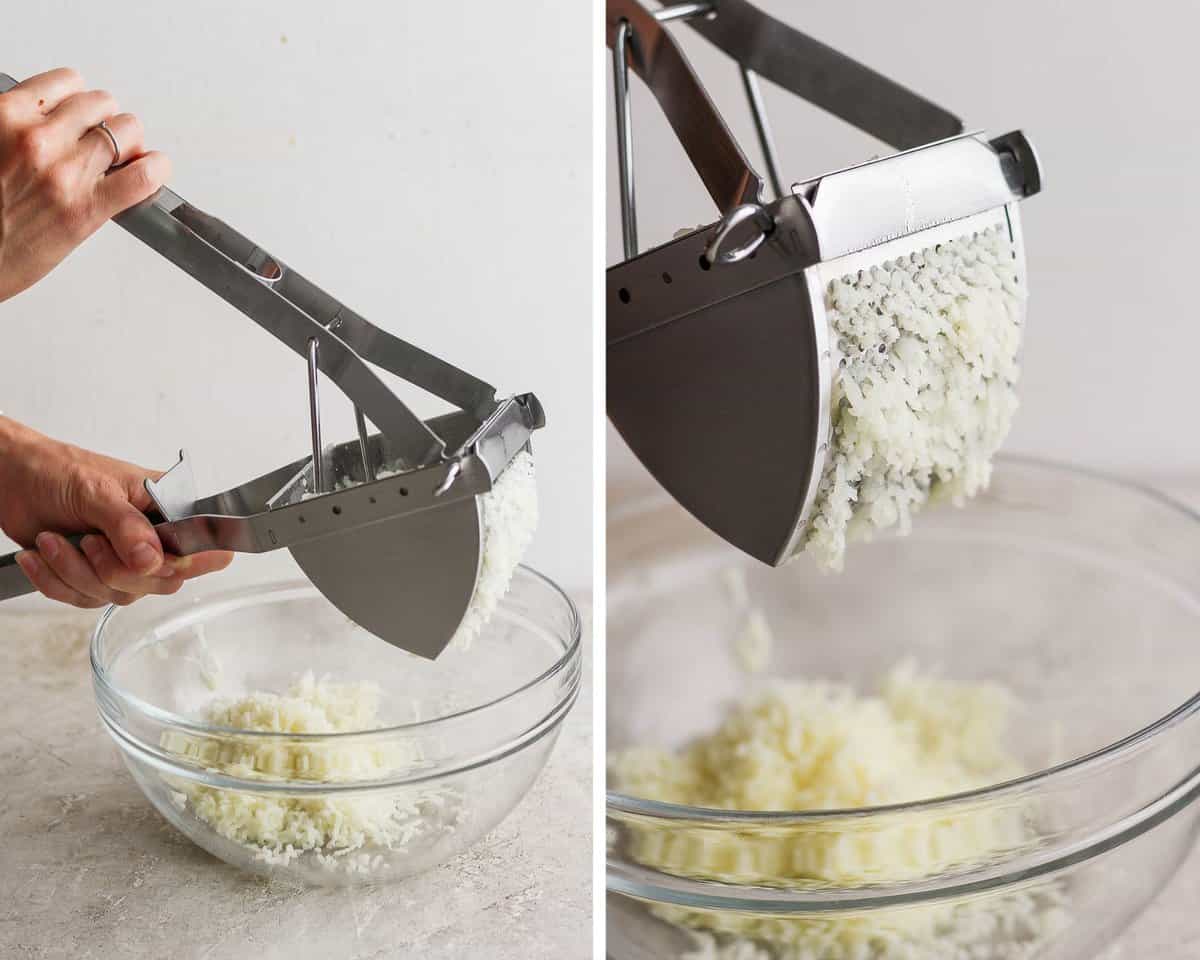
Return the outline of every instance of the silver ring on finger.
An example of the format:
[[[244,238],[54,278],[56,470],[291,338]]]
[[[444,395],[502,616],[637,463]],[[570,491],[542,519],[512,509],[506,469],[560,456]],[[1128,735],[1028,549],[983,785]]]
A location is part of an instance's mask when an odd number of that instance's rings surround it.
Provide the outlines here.
[[[108,169],[111,170],[120,164],[121,158],[121,147],[118,140],[106,121],[102,120],[94,129],[101,131],[109,140],[113,153],[113,159]]]

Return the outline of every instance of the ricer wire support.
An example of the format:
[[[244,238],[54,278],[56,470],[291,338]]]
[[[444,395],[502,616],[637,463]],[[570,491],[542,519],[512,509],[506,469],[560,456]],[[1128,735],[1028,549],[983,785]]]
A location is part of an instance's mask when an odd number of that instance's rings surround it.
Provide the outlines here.
[[[365,416],[361,408],[355,404],[354,413],[357,433],[363,465],[364,473],[368,481],[374,481],[377,477],[377,472],[369,451],[369,436]]]
[[[318,494],[326,492],[319,395],[319,345],[317,339],[313,338],[308,341],[307,358],[307,378],[309,405],[312,457],[313,492]]]
[[[777,151],[768,118],[757,75],[743,64],[738,65],[760,147],[775,199],[781,199],[784,195],[777,157]]]
[[[624,254],[626,259],[632,259],[638,253],[631,110],[629,87],[628,49],[633,29],[627,20],[622,20],[618,27],[613,47],[614,83],[616,110],[616,127],[618,146],[618,166]]]
[[[629,86],[629,55],[634,39],[633,27],[628,20],[621,20],[613,46],[614,93],[615,99],[619,189],[624,253],[627,260],[637,255],[638,248],[632,120]],[[716,5],[712,2],[690,2],[667,6],[655,12],[654,18],[661,23],[712,15]]]

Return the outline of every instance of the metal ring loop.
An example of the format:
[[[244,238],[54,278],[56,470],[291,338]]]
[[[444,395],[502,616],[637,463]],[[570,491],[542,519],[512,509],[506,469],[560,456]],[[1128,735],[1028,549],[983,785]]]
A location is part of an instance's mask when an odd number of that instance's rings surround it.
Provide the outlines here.
[[[774,220],[761,204],[749,203],[737,206],[724,217],[715,234],[705,249],[704,256],[708,264],[730,264],[738,262],[748,257],[756,251],[774,230],[775,226]],[[750,219],[756,219],[762,232],[742,245],[722,253],[720,248],[733,229]]]
[[[105,134],[110,142],[113,152],[113,160],[108,169],[110,170],[118,166],[121,160],[121,147],[115,135],[108,126],[107,121],[103,120],[94,128]]]

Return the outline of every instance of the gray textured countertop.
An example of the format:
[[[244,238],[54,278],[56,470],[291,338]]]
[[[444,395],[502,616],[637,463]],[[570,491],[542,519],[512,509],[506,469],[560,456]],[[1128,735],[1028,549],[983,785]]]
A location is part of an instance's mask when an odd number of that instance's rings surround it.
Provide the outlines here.
[[[392,885],[355,889],[294,889],[242,875],[191,844],[151,808],[125,770],[95,714],[87,655],[88,630],[94,618],[48,606],[18,616],[0,614],[0,927],[0,956],[7,960],[162,960],[377,960],[414,957],[572,960],[591,956],[592,906],[591,858],[592,710],[590,644],[586,638],[583,688],[544,772],[513,814],[475,847],[431,872]]]

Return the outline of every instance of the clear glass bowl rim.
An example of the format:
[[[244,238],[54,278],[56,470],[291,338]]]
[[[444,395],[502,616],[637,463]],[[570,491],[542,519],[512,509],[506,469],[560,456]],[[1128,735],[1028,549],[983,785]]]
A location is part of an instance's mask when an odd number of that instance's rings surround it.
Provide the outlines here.
[[[365,731],[334,733],[287,733],[242,730],[199,722],[162,709],[120,689],[111,679],[100,658],[105,628],[122,608],[110,605],[104,610],[92,632],[89,651],[93,681],[104,693],[129,710],[169,727],[203,735],[236,736],[240,739],[281,739],[290,742],[331,742],[343,739],[368,741],[397,734],[410,734],[434,731],[508,702],[535,688],[552,682],[578,662],[581,650],[582,626],[578,610],[569,596],[550,578],[524,564],[519,564],[517,575],[525,575],[547,588],[568,613],[568,636],[563,653],[543,672],[510,691],[485,702],[427,720],[416,721]],[[266,586],[269,592],[297,589],[316,590],[306,579],[294,578],[227,590],[206,598],[213,601],[249,594]],[[571,685],[538,723],[562,711],[564,702],[574,698],[577,687],[577,683]]]
[[[698,826],[761,827],[799,826],[841,821],[936,812],[954,806],[1005,799],[1117,761],[1134,752],[1159,735],[1200,712],[1200,690],[1176,708],[1141,729],[1095,751],[1033,773],[982,788],[906,803],[836,810],[804,811],[746,811],[699,807],[638,798],[612,790],[606,790],[607,813],[634,817],[643,822],[656,820],[677,824],[691,823]],[[1003,455],[996,459],[1001,470],[1006,463],[1092,481],[1151,500],[1178,514],[1181,520],[1200,530],[1200,514],[1169,496],[1146,485],[1118,478],[1097,470],[1024,455]],[[673,501],[664,491],[636,498],[613,513],[615,517],[638,515]],[[1196,778],[1196,771],[1185,782]]]

